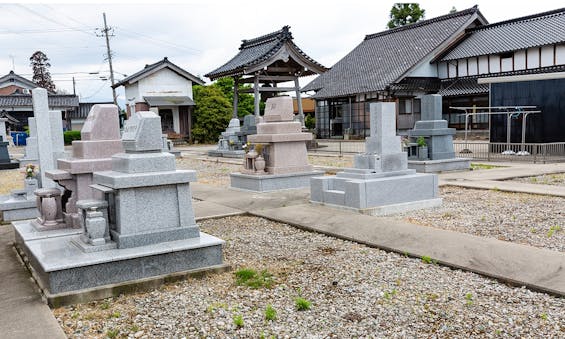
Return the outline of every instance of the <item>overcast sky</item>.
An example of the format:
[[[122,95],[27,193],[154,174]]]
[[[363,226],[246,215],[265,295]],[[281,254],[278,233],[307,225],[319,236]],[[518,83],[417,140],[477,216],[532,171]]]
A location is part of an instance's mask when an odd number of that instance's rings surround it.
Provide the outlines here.
[[[50,58],[52,76],[57,87],[73,93],[72,76],[76,81],[76,92],[84,102],[111,101],[110,81],[101,79],[101,75],[110,78],[104,38],[97,36],[103,26],[102,12],[106,13],[108,25],[112,27],[114,35],[110,40],[116,81],[140,70],[147,64],[156,62],[167,56],[172,62],[209,82],[203,75],[220,66],[237,53],[241,41],[278,30],[285,25],[290,25],[295,43],[314,59],[328,67],[332,66],[362,41],[365,35],[386,30],[390,9],[396,1],[324,0],[313,1],[303,0],[268,1],[264,0],[241,1],[188,0],[181,3],[113,3],[88,4],[22,3],[16,4],[0,3],[0,75],[7,74],[10,70],[31,79],[30,57],[37,49],[42,51]],[[427,19],[446,14],[454,7],[461,10],[477,5],[488,21],[492,23],[563,7],[563,1],[555,0],[522,1],[476,0],[471,1],[456,0],[452,1],[418,1],[425,10]],[[123,103],[123,87],[117,91]],[[300,83],[305,86],[309,79]]]

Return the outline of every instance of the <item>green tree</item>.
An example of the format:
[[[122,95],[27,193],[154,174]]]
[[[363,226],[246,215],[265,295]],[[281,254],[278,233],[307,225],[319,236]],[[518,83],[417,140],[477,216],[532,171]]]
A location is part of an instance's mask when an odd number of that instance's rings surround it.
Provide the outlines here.
[[[30,66],[32,67],[33,75],[32,81],[40,87],[44,88],[52,92],[56,92],[56,88],[51,78],[50,73],[48,69],[51,65],[50,65],[48,57],[41,51],[36,51],[30,58]]]
[[[420,8],[419,3],[397,3],[393,5],[390,11],[388,26],[388,28],[394,28],[414,23],[424,18],[425,14],[425,10]]]
[[[193,97],[195,104],[195,123],[192,129],[192,134],[195,141],[206,143],[213,143],[217,141],[220,134],[228,126],[232,113],[232,105],[221,90],[216,86],[197,86],[193,86]]]
[[[450,14],[458,12],[457,11],[457,10],[455,6],[452,6],[451,10],[449,12]]]
[[[251,94],[238,92],[238,117],[243,117],[249,114],[254,114],[254,98]],[[216,87],[221,90],[224,95],[229,101],[231,103],[233,103],[233,94],[234,80],[230,77],[225,77],[227,78],[222,78],[215,81],[212,86]],[[252,86],[245,84],[239,84],[239,90],[248,89]]]

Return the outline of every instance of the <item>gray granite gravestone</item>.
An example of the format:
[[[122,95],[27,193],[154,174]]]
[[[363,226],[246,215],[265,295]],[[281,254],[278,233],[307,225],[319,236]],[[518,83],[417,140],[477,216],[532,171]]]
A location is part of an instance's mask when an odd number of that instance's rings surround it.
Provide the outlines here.
[[[311,202],[315,203],[352,209],[361,213],[373,215],[384,215],[403,211],[437,206],[441,204],[441,198],[438,198],[438,180],[436,174],[420,174],[407,168],[407,154],[401,151],[400,137],[396,136],[396,109],[394,103],[375,103],[370,106],[371,136],[366,139],[366,153],[358,154],[354,157],[354,168],[348,168],[334,176],[315,177],[311,179]]]
[[[20,166],[24,167],[29,164],[39,165],[38,147],[37,138],[37,128],[36,121],[34,117],[28,118],[28,123],[29,131],[30,135],[26,139],[25,153],[23,158],[20,159]]]
[[[223,157],[238,158],[242,158],[245,153],[242,147],[244,143],[241,137],[240,130],[241,132],[240,122],[238,118],[232,118],[230,121],[228,126],[225,131],[221,133],[217,146],[217,149],[208,151],[208,156]]]
[[[5,169],[11,169],[18,168],[19,166],[19,162],[11,160],[8,150],[8,141],[5,141],[3,137],[1,135],[0,138],[0,170]]]
[[[422,120],[416,122],[413,130],[408,131],[408,136],[414,140],[419,137],[423,137],[426,142],[428,150],[428,159],[424,160],[417,160],[417,156],[409,158],[408,167],[419,172],[437,172],[470,169],[470,159],[460,158],[456,158],[453,143],[453,135],[456,133],[454,128],[448,128],[448,122],[442,119],[442,96],[437,94],[425,95],[421,98],[421,114]]]
[[[1,136],[2,140],[7,141],[7,136],[6,127],[5,123],[6,123],[8,119],[6,118],[0,118],[0,138]]]
[[[164,281],[168,275],[185,273],[194,270],[204,270],[223,266],[222,240],[199,231],[199,227],[195,222],[189,183],[196,180],[196,172],[192,170],[176,170],[175,159],[172,154],[162,152],[161,128],[160,117],[152,112],[137,112],[126,122],[122,138],[124,152],[112,156],[112,171],[94,172],[94,183],[92,187],[104,194],[105,200],[81,200],[77,202],[84,228],[81,235],[55,235],[49,238],[38,238],[22,241],[19,231],[25,222],[13,222],[16,235],[16,246],[29,257],[35,278],[39,281],[49,300],[75,293],[81,294],[87,288],[95,298],[107,297],[117,287],[143,281]]]

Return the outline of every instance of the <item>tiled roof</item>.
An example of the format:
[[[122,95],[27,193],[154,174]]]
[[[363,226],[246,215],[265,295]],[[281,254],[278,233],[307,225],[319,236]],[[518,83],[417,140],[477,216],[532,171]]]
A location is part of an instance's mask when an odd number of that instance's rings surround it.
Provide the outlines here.
[[[284,26],[281,30],[248,40],[243,40],[239,50],[241,51],[225,64],[205,75],[212,80],[224,77],[240,75],[245,74],[245,69],[265,61],[276,54],[280,49],[286,43],[301,56],[302,56],[312,69],[320,69],[325,72],[326,68],[311,58],[292,42],[293,38],[288,26]]]
[[[32,107],[32,95],[4,95],[0,97],[0,108],[7,107]],[[53,108],[55,107],[62,108],[79,107],[79,98],[75,95],[48,95],[48,103],[49,107]]]
[[[363,42],[326,72],[315,79],[301,90],[303,91],[318,90],[313,98],[326,98],[344,96],[384,90],[427,56],[432,53],[445,42],[455,38],[456,33],[466,28],[474,19],[479,18],[486,23],[476,6],[466,10],[427,20],[366,36]]]
[[[10,71],[7,75],[0,77],[0,83],[2,83],[10,80],[11,79],[16,80],[26,85],[28,89],[31,89],[39,87],[36,83],[17,74],[12,71]],[[54,94],[53,92],[49,91],[47,92],[50,94]]]
[[[390,85],[390,90],[394,92],[395,91],[416,91],[437,92],[440,88],[440,79],[433,77],[406,77],[399,82]]]
[[[195,83],[201,85],[205,85],[203,80],[169,61],[167,57],[164,57],[164,59],[150,65],[146,65],[142,70],[135,73],[123,79],[117,83],[115,83],[112,87],[116,88],[120,86],[124,86],[129,84],[134,83],[147,76],[159,70],[164,68],[168,68],[175,72],[181,76]]]
[[[445,80],[441,82],[441,88],[438,93],[439,94],[446,97],[453,96],[457,96],[473,94],[487,94],[489,91],[489,84],[477,84],[477,77],[473,77],[471,78],[455,79]]]
[[[451,60],[491,54],[496,54],[552,44],[565,42],[565,8],[538,14],[475,28],[468,30],[466,38],[458,45],[443,56],[442,60]]]

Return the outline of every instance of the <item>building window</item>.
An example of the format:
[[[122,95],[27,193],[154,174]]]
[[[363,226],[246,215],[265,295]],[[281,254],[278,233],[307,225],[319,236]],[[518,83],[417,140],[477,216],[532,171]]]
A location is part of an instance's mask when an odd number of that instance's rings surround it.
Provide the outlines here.
[[[413,112],[413,102],[412,98],[399,98],[399,114],[412,114]]]

